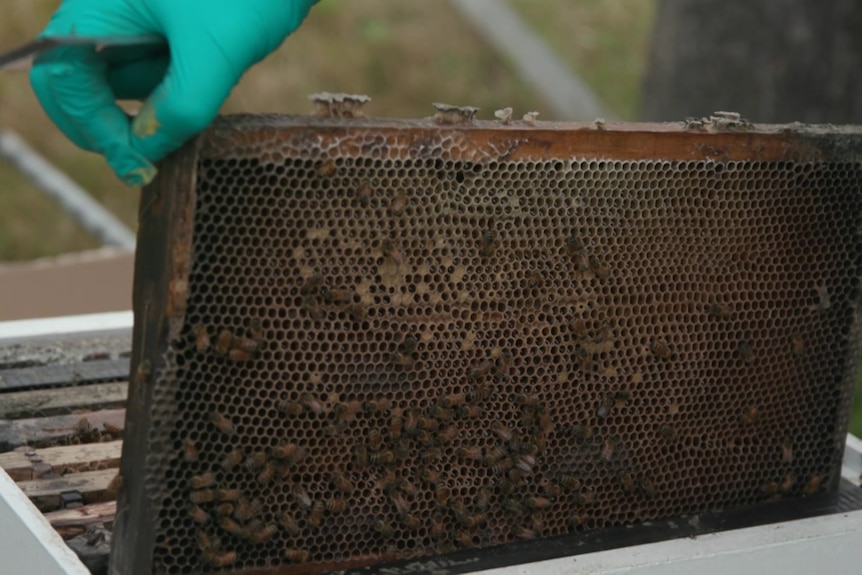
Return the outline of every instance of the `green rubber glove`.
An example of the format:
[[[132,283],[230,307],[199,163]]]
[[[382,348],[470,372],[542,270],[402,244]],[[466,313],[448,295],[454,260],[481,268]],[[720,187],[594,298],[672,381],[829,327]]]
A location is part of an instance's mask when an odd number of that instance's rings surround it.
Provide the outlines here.
[[[39,55],[30,73],[31,84],[43,108],[55,124],[79,147],[104,155],[116,174],[129,185],[147,185],[157,173],[153,164],[208,126],[245,71],[273,51],[300,25],[317,0],[64,0],[40,37],[77,36],[111,39],[128,36],[157,35],[165,37],[171,52],[151,46],[114,47],[97,52],[93,46],[62,46]],[[116,99],[135,99],[145,102],[133,121],[116,104]]]

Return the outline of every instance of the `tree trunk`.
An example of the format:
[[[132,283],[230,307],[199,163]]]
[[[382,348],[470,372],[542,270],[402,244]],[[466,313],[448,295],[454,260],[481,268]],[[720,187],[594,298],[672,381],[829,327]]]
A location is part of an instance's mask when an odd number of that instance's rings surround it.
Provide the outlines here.
[[[660,0],[642,103],[642,115],[645,120],[675,121],[692,116],[705,116],[716,110],[735,111],[754,122],[862,123],[862,3],[852,0],[749,0],[741,3],[712,0]]]

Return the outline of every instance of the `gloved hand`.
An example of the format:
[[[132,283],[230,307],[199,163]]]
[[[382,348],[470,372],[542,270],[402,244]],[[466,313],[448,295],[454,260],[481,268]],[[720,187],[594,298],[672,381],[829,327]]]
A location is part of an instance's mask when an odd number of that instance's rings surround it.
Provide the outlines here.
[[[148,46],[115,47],[97,52],[94,46],[62,46],[41,54],[35,62],[30,74],[31,84],[43,108],[56,125],[81,148],[103,154],[118,176],[129,185],[146,185],[157,173],[153,164],[209,125],[232,89],[247,69],[272,52],[299,26],[317,0],[64,0],[40,37],[77,36],[109,39],[150,34],[165,37],[171,53]],[[135,99],[145,101],[133,122],[116,104],[116,99]]]

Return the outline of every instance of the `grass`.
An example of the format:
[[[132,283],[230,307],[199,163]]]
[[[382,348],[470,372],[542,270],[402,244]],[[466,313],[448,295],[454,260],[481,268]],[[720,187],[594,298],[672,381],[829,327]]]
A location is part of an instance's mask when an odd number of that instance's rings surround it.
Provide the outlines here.
[[[506,61],[486,46],[458,16],[448,3],[440,0],[323,0],[299,31],[271,56],[248,73],[224,106],[224,111],[304,113],[310,109],[306,94],[322,90],[366,93],[374,98],[367,111],[378,116],[419,117],[430,115],[432,100],[482,107],[481,117],[491,118],[493,110],[512,105],[517,111],[542,110],[541,97],[516,77]],[[541,33],[566,63],[584,79],[617,117],[635,120],[655,4],[655,0],[509,0],[528,23]],[[77,150],[55,129],[40,110],[23,74],[0,75],[0,128],[14,129],[130,226],[135,227],[138,194],[119,183],[100,158]],[[21,260],[96,247],[96,242],[12,169],[0,161],[0,260]],[[0,47],[5,48],[33,38],[46,21],[57,0],[30,0],[5,13],[0,25]],[[862,377],[857,388],[852,430],[862,436]],[[547,111],[542,118],[554,118]]]

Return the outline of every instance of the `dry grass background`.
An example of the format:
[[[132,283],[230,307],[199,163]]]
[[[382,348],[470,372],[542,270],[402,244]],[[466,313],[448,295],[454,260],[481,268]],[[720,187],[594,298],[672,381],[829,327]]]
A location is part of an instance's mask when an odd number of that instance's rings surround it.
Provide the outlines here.
[[[483,42],[444,0],[322,0],[299,31],[266,60],[249,72],[234,92],[222,111],[305,113],[310,109],[305,96],[318,90],[368,93],[374,100],[367,108],[371,115],[401,117],[429,116],[431,101],[478,105],[489,119],[494,109],[512,105],[518,111],[544,108],[540,96],[516,77],[508,63]],[[635,119],[655,0],[509,0],[620,119]],[[79,151],[62,137],[42,113],[23,74],[0,75],[0,128],[14,129],[133,228],[137,206],[137,192],[120,184],[97,156]],[[0,260],[21,260],[94,247],[98,244],[78,228],[67,216],[0,160]],[[55,0],[6,0],[0,28],[0,50],[35,37],[59,1]],[[862,435],[862,380],[858,387],[853,430]],[[541,117],[553,119],[548,111]]]

